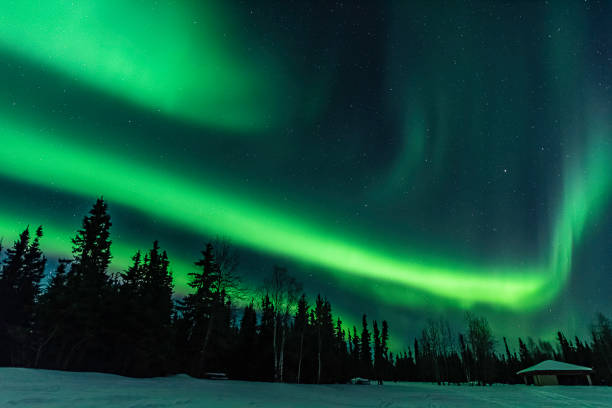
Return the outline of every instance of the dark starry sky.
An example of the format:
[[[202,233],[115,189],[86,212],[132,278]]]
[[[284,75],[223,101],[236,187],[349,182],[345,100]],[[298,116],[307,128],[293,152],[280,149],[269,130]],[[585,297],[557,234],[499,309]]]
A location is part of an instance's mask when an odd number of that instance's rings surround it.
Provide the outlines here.
[[[612,219],[609,215],[612,199],[612,3],[592,1],[290,2],[173,2],[164,0],[153,3],[123,1],[14,5],[0,17],[0,235],[8,243],[27,225],[42,223],[46,228],[45,247],[52,260],[70,253],[70,237],[96,196],[105,195],[113,215],[114,269],[124,269],[132,253],[158,238],[173,260],[177,293],[186,293],[186,276],[205,241],[218,235],[229,237],[240,250],[245,284],[254,288],[275,264],[286,265],[312,295],[325,294],[348,324],[357,324],[361,313],[389,320],[396,348],[417,334],[427,318],[447,317],[460,329],[466,309],[486,315],[498,335],[551,337],[557,329],[583,335],[594,312],[612,313]]]

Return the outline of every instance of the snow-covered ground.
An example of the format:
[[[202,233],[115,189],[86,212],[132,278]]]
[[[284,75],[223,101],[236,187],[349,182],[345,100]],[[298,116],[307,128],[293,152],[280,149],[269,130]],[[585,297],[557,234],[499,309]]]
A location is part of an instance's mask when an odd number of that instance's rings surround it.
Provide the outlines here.
[[[80,407],[122,407],[139,408],[170,407],[259,407],[308,408],[331,407],[544,407],[612,407],[612,387],[569,387],[555,386],[545,387],[500,385],[489,387],[446,386],[418,383],[406,383],[364,386],[352,385],[304,385],[201,380],[182,375],[164,378],[144,379],[135,379],[99,373],[80,373],[14,368],[0,368],[0,407]]]

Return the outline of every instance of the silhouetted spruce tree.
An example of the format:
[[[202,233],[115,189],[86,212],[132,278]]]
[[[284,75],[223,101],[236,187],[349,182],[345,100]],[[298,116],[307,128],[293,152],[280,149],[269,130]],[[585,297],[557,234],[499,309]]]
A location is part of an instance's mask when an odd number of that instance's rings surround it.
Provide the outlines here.
[[[142,252],[138,251],[132,258],[133,264],[124,272],[120,274],[118,283],[117,306],[115,310],[115,327],[117,334],[115,341],[122,344],[117,353],[115,362],[121,375],[139,375],[144,355],[142,340],[146,329],[145,324],[143,295],[144,269]],[[148,255],[145,256],[144,262],[148,262]]]
[[[174,355],[171,339],[172,328],[171,323],[174,306],[172,298],[173,294],[173,278],[169,266],[169,261],[166,251],[160,250],[158,242],[154,240],[153,247],[148,254],[148,261],[144,265],[143,295],[142,300],[145,312],[144,316],[146,328],[145,335],[145,348],[147,355],[148,366],[144,372],[150,375],[161,375],[167,373]]]
[[[507,372],[508,362],[503,354],[498,355],[494,353],[492,357],[492,367],[493,367],[489,384],[496,383],[508,383],[507,376]]]
[[[110,219],[105,201],[100,197],[82,221],[82,226],[73,240],[73,260],[67,273],[66,290],[70,294],[71,302],[67,310],[66,322],[70,325],[66,330],[66,344],[62,351],[62,369],[110,371],[109,363],[115,351],[112,349],[114,332],[112,313],[115,289],[107,272],[111,260]]]
[[[330,304],[327,300],[318,295],[316,300],[314,313],[315,317],[315,326],[317,341],[317,370],[316,383],[328,382],[335,376],[336,360],[334,353],[334,330]],[[325,363],[327,366],[323,372]]]
[[[70,336],[67,331],[70,327],[68,312],[71,306],[70,294],[67,289],[67,268],[71,260],[60,260],[56,269],[51,276],[48,284],[39,298],[36,308],[35,331],[35,355],[33,364],[35,368],[41,367],[48,368],[60,368],[62,364],[61,358],[62,347]]]
[[[372,356],[370,342],[370,333],[367,327],[367,316],[364,314],[362,317],[362,330],[360,344],[360,354],[361,372],[361,376],[368,378],[371,378],[372,374]]]
[[[188,273],[191,278],[189,285],[194,291],[186,296],[178,306],[181,313],[181,321],[177,323],[179,332],[185,333],[186,337],[178,347],[180,351],[183,363],[191,375],[201,377],[206,371],[210,371],[218,361],[218,356],[213,353],[208,349],[216,322],[215,318],[224,306],[224,294],[219,292],[215,284],[217,282],[219,273],[218,266],[215,262],[212,244],[208,243],[205,250],[201,252],[203,257],[194,264],[200,268],[199,272]],[[207,361],[209,357],[217,361]]]
[[[418,381],[418,374],[416,370],[415,362],[411,348],[408,348],[407,352],[405,351],[397,356],[394,377],[395,380],[402,381]],[[418,345],[417,348],[418,351]]]
[[[122,282],[121,287],[121,291],[126,295],[137,296],[142,289],[142,287],[144,280],[144,272],[142,254],[140,250],[132,257],[132,265],[123,273],[121,275]]]
[[[586,342],[582,342],[576,335],[575,339],[576,347],[576,363],[583,366],[592,367],[592,355],[590,346]]]
[[[197,291],[202,295],[201,302],[196,308],[201,315],[195,317],[201,327],[202,337],[196,338],[199,343],[196,347],[200,349],[198,353],[198,375],[202,373],[199,371],[206,368],[207,353],[209,349],[215,328],[219,324],[219,320],[224,304],[224,294],[221,287],[218,285],[220,278],[220,270],[215,258],[214,249],[211,243],[207,243],[205,251],[201,252],[202,258],[194,264],[200,267],[202,272],[199,276],[193,276],[196,282],[201,279],[197,284]],[[215,354],[213,349],[211,356]]]
[[[340,382],[345,383],[351,378],[350,363],[350,358],[348,353],[345,330],[342,327],[342,322],[339,316],[336,321],[336,326],[334,330],[335,336],[335,343],[334,350],[336,359],[337,371],[334,382]]]
[[[415,376],[413,380],[416,381],[423,381],[424,379],[422,374],[423,368],[422,353],[421,355],[418,339],[415,338],[414,343],[414,350],[415,372]]]
[[[308,316],[304,340],[304,345],[300,383],[316,383],[317,377],[317,369],[318,361],[317,356],[318,338],[317,323],[314,308],[310,307],[308,312]]]
[[[11,248],[7,249],[5,258],[0,269],[0,365],[32,365],[31,345],[35,303],[40,292],[40,282],[43,276],[46,260],[40,249],[39,242],[43,234],[41,226],[37,228],[35,238],[31,240],[29,228],[25,229]]]
[[[158,242],[154,241],[152,250],[147,252],[143,259],[140,250],[134,256],[132,265],[121,277],[119,286],[118,305],[116,309],[117,339],[121,341],[122,346],[118,347],[122,352],[117,354],[122,356],[118,362],[121,373],[133,376],[146,376],[163,375],[171,371],[174,358],[172,339],[172,327],[171,322],[173,311],[172,295],[173,291],[172,275],[169,270],[169,262],[166,252],[160,250]]]
[[[596,314],[595,322],[591,326],[593,363],[598,379],[598,383],[608,385],[612,385],[612,321],[601,313]]]
[[[382,386],[382,353],[380,333],[378,327],[377,322],[375,319],[373,322],[373,332],[374,354],[374,374],[378,384]]]
[[[452,382],[458,384],[466,381],[464,373],[461,359],[459,355],[456,351],[452,351],[448,357],[449,375],[447,381]]]
[[[520,337],[518,339],[519,347],[519,351],[520,363],[523,368],[527,368],[533,365],[534,363],[533,358],[532,358],[526,345]]]
[[[405,352],[407,376],[406,378],[410,381],[415,381],[418,379],[418,375],[416,371],[416,360],[413,356],[412,352],[410,348],[408,348],[408,351],[407,356]],[[415,349],[414,356],[416,356],[416,351]]]
[[[389,355],[388,345],[389,337],[389,329],[387,321],[383,320],[382,324],[381,341],[381,353],[383,366],[382,369],[382,379],[389,379],[391,375],[389,368],[389,366],[393,364],[393,359],[392,355]]]
[[[521,379],[515,373],[521,369],[519,365],[515,354],[511,354],[508,345],[506,337],[503,337],[503,341],[505,349],[506,357],[505,361],[506,363],[505,373],[505,377],[503,382],[514,384],[519,383]]]
[[[510,361],[512,357],[509,349],[506,337],[503,337],[503,341],[505,349],[506,357],[508,361]]]
[[[262,297],[261,302],[260,311],[261,315],[258,333],[257,349],[258,351],[258,379],[265,381],[274,381],[274,375],[273,348],[272,348],[275,314],[274,307],[267,294]]]
[[[361,341],[354,325],[353,327],[352,345],[351,354],[351,371],[353,376],[361,375]]]
[[[294,330],[296,342],[298,343],[297,348],[297,366],[296,381],[298,384],[301,382],[302,366],[304,355],[304,341],[308,324],[308,313],[309,307],[306,299],[306,295],[302,294],[298,302],[296,315],[294,317]]]
[[[258,378],[257,367],[257,357],[258,352],[257,347],[257,315],[252,301],[244,309],[240,325],[236,350],[236,358],[233,365],[232,376],[235,378],[245,380],[254,380]]]
[[[561,331],[557,331],[557,340],[558,340],[561,353],[561,359],[566,362],[573,363],[575,362],[573,345],[568,341]]]

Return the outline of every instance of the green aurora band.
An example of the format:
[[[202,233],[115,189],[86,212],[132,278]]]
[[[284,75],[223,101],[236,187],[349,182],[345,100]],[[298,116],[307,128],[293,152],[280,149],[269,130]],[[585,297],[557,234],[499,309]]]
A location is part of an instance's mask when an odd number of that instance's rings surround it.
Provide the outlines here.
[[[535,310],[551,303],[571,278],[573,254],[591,223],[595,223],[610,200],[612,189],[612,115],[594,101],[598,92],[585,79],[583,63],[588,57],[582,45],[589,25],[578,1],[572,13],[537,5],[533,6],[547,22],[537,34],[551,39],[547,42],[536,41],[535,52],[548,55],[539,62],[523,49],[534,33],[520,32],[514,48],[496,50],[493,67],[483,76],[472,75],[486,54],[477,35],[468,40],[456,35],[438,36],[449,31],[444,19],[433,19],[440,31],[422,35],[424,54],[420,55],[414,71],[404,76],[405,66],[414,62],[412,36],[406,34],[406,18],[428,14],[433,6],[423,1],[415,14],[412,2],[393,2],[394,27],[389,37],[402,39],[389,53],[391,77],[387,88],[399,89],[405,100],[390,101],[402,121],[403,142],[387,173],[389,194],[397,194],[417,171],[428,153],[436,173],[442,177],[456,126],[454,113],[467,117],[463,136],[474,146],[487,146],[482,139],[490,137],[484,124],[494,111],[481,109],[482,95],[491,94],[491,106],[506,107],[506,99],[494,100],[499,71],[509,75],[513,98],[522,99],[535,86],[528,77],[539,69],[559,81],[550,86],[551,114],[561,116],[559,140],[570,155],[561,163],[561,188],[552,219],[546,221],[549,239],[537,257],[490,264],[419,252],[381,241],[368,240],[363,231],[334,228],[329,215],[314,217],[302,209],[288,209],[269,197],[262,199],[230,185],[188,175],[185,170],[159,165],[152,156],[135,158],[116,147],[123,134],[113,135],[113,128],[91,131],[85,126],[71,128],[53,106],[52,124],[36,116],[36,105],[44,106],[45,100],[18,98],[20,85],[35,83],[28,77],[5,93],[27,108],[24,116],[0,107],[0,175],[8,180],[90,199],[102,195],[114,205],[130,208],[182,230],[205,236],[224,235],[240,246],[318,267],[346,287],[359,285],[359,294],[393,306],[451,306],[467,309],[485,305],[513,311]],[[150,113],[206,131],[203,137],[244,136],[271,145],[281,140],[285,125],[295,124],[292,112],[299,110],[305,124],[314,116],[303,108],[330,95],[325,78],[292,78],[282,53],[250,51],[249,33],[241,31],[230,6],[222,2],[179,2],[164,0],[153,3],[126,0],[31,2],[5,0],[0,18],[0,51],[61,78],[65,78],[105,97],[110,96],[137,108],[128,113]],[[70,240],[78,226],[77,218],[72,223],[20,207],[9,199],[0,203],[0,238],[14,238],[27,224],[45,226],[44,250],[56,256],[69,256]],[[508,140],[519,134],[526,138],[538,136],[528,131],[530,103],[523,108],[515,101],[492,127],[498,140]],[[435,12],[483,32],[511,32],[515,22],[473,17],[459,3]],[[131,236],[113,241],[113,271],[126,269],[135,250],[149,244]],[[188,273],[194,270],[193,259],[168,247],[178,293],[188,292]],[[312,92],[315,101],[293,105],[292,100],[307,99]],[[311,79],[321,89],[301,90],[311,87]],[[429,128],[436,129],[436,136],[430,139]]]
[[[603,143],[593,144],[585,158],[585,166],[577,167],[567,174],[562,204],[554,225],[550,253],[546,264],[514,268],[505,266],[493,267],[474,266],[440,259],[435,262],[416,262],[408,255],[364,245],[356,236],[346,236],[310,221],[305,217],[236,194],[222,187],[192,182],[179,176],[162,172],[144,163],[136,163],[128,158],[88,149],[72,143],[65,145],[50,133],[11,122],[9,118],[0,116],[0,131],[3,147],[0,151],[0,174],[24,182],[44,187],[51,186],[72,193],[88,197],[103,195],[111,201],[169,221],[197,233],[226,235],[239,245],[323,267],[345,278],[355,276],[393,283],[407,292],[392,299],[395,304],[402,304],[410,290],[417,290],[455,303],[466,308],[478,303],[497,305],[512,309],[529,309],[544,305],[564,286],[571,268],[572,247],[577,244],[586,223],[601,209],[612,188],[612,166],[609,160],[611,147]],[[123,268],[129,261],[129,251],[119,247],[117,261]],[[60,251],[60,241],[53,241],[53,249]],[[179,282],[184,282],[184,273],[180,272]],[[5,225],[1,230],[15,231]]]
[[[272,61],[267,60],[265,69],[253,62],[259,60],[233,51],[241,41],[224,13],[222,3],[206,2],[191,2],[185,3],[163,0],[154,3],[117,0],[102,1],[63,1],[43,2],[3,1],[0,19],[0,47],[71,76],[100,89],[149,109],[199,124],[236,132],[257,131],[275,124],[273,120],[284,116],[277,114],[284,109],[278,94],[271,91],[279,86],[287,87],[284,74],[270,67]],[[138,19],[139,24],[133,24],[133,19]]]

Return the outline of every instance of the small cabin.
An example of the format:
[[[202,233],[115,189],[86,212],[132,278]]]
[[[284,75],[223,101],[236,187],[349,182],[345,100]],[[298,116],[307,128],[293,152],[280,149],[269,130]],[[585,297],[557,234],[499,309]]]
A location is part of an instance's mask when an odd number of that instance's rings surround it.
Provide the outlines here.
[[[359,377],[357,377],[350,380],[351,385],[352,384],[359,385],[370,385],[370,380],[365,378]]]
[[[523,377],[525,384],[530,385],[585,385],[592,385],[591,376],[593,372],[592,368],[585,367],[567,363],[551,360],[545,360],[543,362],[517,372],[517,374]]]

